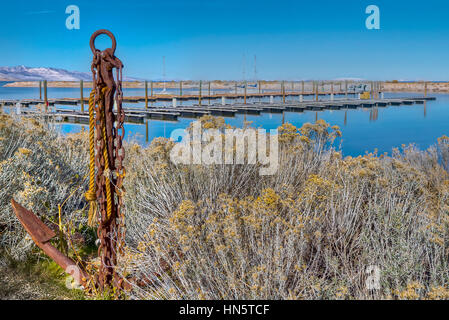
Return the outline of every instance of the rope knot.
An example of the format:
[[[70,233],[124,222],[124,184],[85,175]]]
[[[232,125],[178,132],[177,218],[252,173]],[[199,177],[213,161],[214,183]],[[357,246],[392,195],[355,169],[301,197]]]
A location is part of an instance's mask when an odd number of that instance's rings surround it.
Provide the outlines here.
[[[97,200],[96,193],[94,190],[89,190],[85,193],[85,197],[87,201],[92,202],[90,201],[95,201]]]

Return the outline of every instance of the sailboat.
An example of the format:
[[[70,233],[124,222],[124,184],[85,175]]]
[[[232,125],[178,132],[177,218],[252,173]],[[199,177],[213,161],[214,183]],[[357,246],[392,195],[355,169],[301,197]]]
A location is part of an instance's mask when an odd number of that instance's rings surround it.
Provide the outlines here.
[[[164,95],[169,94],[167,90],[166,89],[166,80],[165,63],[165,56],[163,56],[163,90],[158,94],[162,94]]]

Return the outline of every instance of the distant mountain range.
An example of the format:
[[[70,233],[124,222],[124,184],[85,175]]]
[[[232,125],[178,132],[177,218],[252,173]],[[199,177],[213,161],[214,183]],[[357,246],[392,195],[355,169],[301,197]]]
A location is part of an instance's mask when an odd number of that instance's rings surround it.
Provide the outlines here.
[[[0,67],[0,81],[37,81],[41,80],[56,81],[80,81],[78,80],[91,81],[93,76],[89,73],[74,71],[69,71],[64,69],[50,68],[35,68],[23,66],[17,66],[13,67]],[[140,81],[141,79],[136,78],[124,77],[123,81]]]

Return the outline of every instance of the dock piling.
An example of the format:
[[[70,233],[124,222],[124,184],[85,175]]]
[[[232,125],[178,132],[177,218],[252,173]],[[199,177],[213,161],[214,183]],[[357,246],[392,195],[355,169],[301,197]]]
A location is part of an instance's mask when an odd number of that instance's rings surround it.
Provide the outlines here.
[[[199,84],[199,96],[198,98],[199,106],[201,106],[202,98],[201,100],[202,90],[202,82],[200,79]]]
[[[244,86],[244,104],[247,104],[247,82],[245,79]]]
[[[149,81],[145,80],[145,108],[148,109],[148,82]]]
[[[283,103],[285,104],[285,83],[283,80],[281,83],[281,90]]]
[[[83,80],[80,80],[80,98],[81,112],[84,113],[84,99],[83,94],[84,84]]]
[[[211,100],[211,81],[209,81],[208,84],[208,103],[210,106]]]
[[[48,102],[47,87],[47,80],[44,80],[44,96],[45,108],[45,112],[48,112]]]
[[[148,144],[149,140],[149,120],[146,120],[145,123],[146,128],[145,135],[145,140]]]
[[[334,101],[334,84],[332,81],[331,86],[331,96],[330,100],[333,101]]]

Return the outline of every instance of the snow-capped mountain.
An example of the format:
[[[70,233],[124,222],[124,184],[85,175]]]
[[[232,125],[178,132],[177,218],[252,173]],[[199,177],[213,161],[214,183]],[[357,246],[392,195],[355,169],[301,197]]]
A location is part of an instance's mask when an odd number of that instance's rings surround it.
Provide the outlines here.
[[[0,67],[0,80],[5,81],[36,81],[40,80],[57,81],[76,81],[80,80],[91,81],[92,79],[92,75],[88,73],[81,72],[75,71],[70,71],[62,69],[50,68],[34,68],[22,66],[18,66],[14,67]],[[138,81],[139,79],[134,78],[124,77],[124,81]]]

